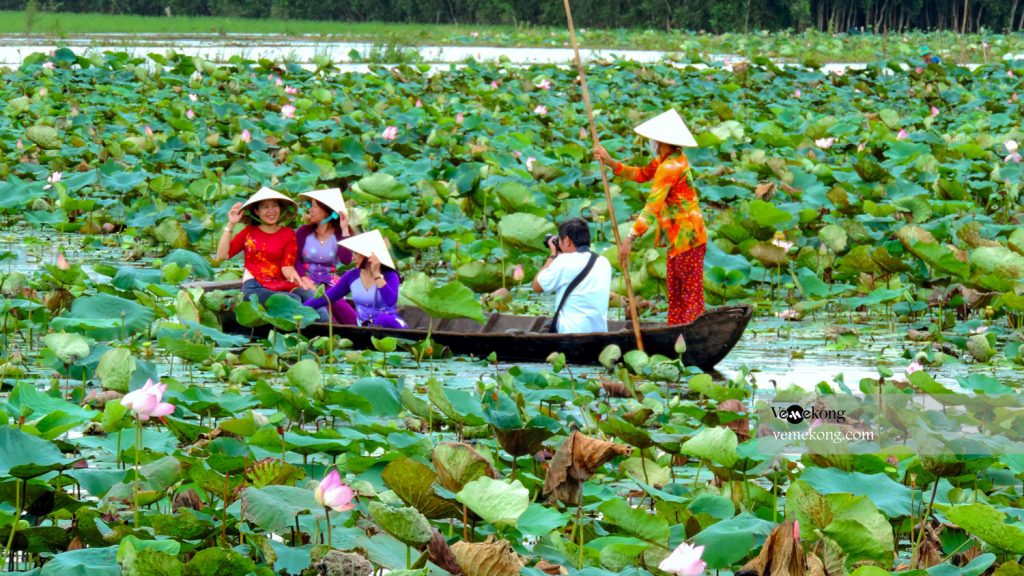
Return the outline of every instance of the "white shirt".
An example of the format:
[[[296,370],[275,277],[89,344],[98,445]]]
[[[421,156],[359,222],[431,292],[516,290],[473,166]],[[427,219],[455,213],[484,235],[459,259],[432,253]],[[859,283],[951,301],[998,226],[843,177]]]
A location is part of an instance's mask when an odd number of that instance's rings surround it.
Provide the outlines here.
[[[571,293],[563,306],[558,319],[557,329],[558,333],[574,333],[607,332],[607,321],[612,270],[610,263],[602,256],[598,256],[592,268]],[[554,307],[558,306],[567,287],[585,267],[590,257],[591,252],[560,253],[546,269],[541,270],[537,276],[537,282],[545,292],[557,291]]]

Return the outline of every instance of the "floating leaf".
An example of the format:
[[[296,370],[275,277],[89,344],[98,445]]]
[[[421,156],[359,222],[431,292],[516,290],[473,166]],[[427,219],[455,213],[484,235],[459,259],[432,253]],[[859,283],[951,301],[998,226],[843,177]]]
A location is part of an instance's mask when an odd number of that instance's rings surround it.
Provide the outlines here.
[[[526,510],[530,502],[529,492],[518,479],[509,483],[486,476],[482,476],[465,485],[455,498],[461,502],[487,522],[499,527],[506,527],[515,525],[516,521]]]
[[[428,519],[415,509],[410,507],[395,508],[373,500],[369,505],[369,511],[375,522],[384,530],[401,542],[409,546],[418,546],[426,544],[432,540],[432,532]]]

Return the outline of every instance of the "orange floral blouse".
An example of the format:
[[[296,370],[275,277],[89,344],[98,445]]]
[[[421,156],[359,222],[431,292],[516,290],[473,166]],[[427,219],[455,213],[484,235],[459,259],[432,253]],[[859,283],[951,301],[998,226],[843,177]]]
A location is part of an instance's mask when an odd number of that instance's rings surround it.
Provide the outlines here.
[[[632,233],[639,238],[656,224],[658,235],[664,235],[669,245],[668,256],[673,257],[707,242],[707,236],[688,160],[684,152],[662,159],[655,158],[648,165],[640,168],[617,163],[614,170],[616,175],[642,183],[653,180],[652,188],[642,212],[638,216],[632,228]]]

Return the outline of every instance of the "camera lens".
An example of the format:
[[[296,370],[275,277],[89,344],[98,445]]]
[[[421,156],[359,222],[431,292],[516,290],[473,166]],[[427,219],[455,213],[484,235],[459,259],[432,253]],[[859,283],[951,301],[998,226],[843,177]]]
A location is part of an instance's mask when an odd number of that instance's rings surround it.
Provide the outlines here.
[[[552,240],[554,240],[554,246],[557,253],[561,251],[558,241],[559,237],[555,234],[547,234],[544,240],[545,247],[548,247],[551,243]]]

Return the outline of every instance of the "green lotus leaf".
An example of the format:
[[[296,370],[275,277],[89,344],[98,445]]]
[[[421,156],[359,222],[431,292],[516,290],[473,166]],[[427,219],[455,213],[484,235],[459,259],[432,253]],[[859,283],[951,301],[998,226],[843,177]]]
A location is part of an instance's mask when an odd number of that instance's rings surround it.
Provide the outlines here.
[[[484,318],[481,306],[474,296],[471,290],[459,282],[452,282],[440,287],[435,287],[432,280],[424,273],[418,273],[403,282],[399,295],[435,318],[441,319],[448,318],[469,318],[484,323]]]
[[[735,432],[728,428],[716,427],[714,428],[702,428],[695,436],[684,442],[680,449],[681,453],[729,467],[736,463],[739,458],[737,452],[738,441]]]
[[[504,216],[499,222],[498,230],[505,241],[521,249],[533,251],[546,251],[548,247],[544,246],[544,239],[547,235],[556,233],[557,229],[553,221],[533,214],[519,212]]]
[[[970,263],[985,273],[1012,279],[1019,279],[1024,278],[1024,255],[1018,254],[1005,247],[986,246],[974,249],[969,256]]]
[[[129,391],[129,386],[136,368],[136,360],[128,349],[120,348],[112,348],[103,354],[96,369],[96,373],[105,389],[126,393]]]
[[[378,172],[360,179],[357,183],[353,185],[353,190],[357,193],[363,194],[373,201],[380,202],[391,200],[401,200],[409,197],[412,191],[409,187],[399,181],[393,176],[389,174]]]
[[[431,527],[426,517],[414,508],[408,507],[395,508],[377,501],[372,501],[369,505],[369,512],[373,519],[382,529],[395,538],[408,546],[421,546],[431,541],[433,535]]]
[[[530,494],[518,479],[508,483],[485,476],[481,476],[465,485],[456,496],[457,500],[462,503],[486,521],[498,527],[514,526],[517,520],[526,510],[530,503]]]
[[[59,360],[66,365],[74,364],[86,358],[90,355],[90,347],[88,342],[84,337],[79,334],[61,332],[48,334],[43,337],[44,344],[54,352]]]
[[[56,150],[62,148],[62,139],[58,130],[54,127],[42,125],[35,125],[27,128],[25,132],[26,137],[41,148],[49,150]]]

